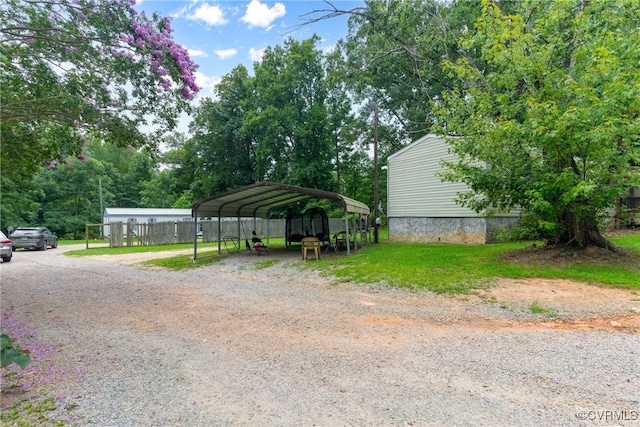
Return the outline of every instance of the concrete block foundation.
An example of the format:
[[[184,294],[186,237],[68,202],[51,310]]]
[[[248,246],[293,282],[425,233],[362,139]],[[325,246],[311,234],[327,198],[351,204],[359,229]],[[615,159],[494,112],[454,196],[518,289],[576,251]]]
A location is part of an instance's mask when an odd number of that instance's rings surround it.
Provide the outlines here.
[[[397,242],[422,242],[435,243],[433,242],[476,244],[495,243],[499,232],[502,228],[511,226],[517,223],[520,218],[514,217],[480,218],[420,218],[416,217],[396,218],[388,218],[389,240]]]

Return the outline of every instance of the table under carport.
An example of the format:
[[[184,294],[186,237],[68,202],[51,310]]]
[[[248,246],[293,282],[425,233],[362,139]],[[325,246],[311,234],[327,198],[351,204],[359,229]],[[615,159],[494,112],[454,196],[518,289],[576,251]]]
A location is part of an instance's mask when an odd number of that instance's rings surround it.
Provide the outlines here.
[[[286,207],[312,199],[327,199],[336,201],[342,206],[345,222],[345,231],[348,243],[350,234],[357,233],[357,230],[350,230],[349,223],[350,215],[369,216],[370,210],[366,204],[339,194],[332,192],[266,181],[262,181],[200,200],[192,206],[192,216],[194,220],[194,260],[197,259],[197,248],[198,218],[218,218],[219,235],[221,219],[232,217],[238,219],[237,248],[241,245],[240,236],[241,218],[260,218],[268,220],[273,210]],[[218,253],[222,251],[220,236],[218,241]],[[347,255],[350,255],[350,245],[346,244]],[[357,250],[357,245],[353,248]]]

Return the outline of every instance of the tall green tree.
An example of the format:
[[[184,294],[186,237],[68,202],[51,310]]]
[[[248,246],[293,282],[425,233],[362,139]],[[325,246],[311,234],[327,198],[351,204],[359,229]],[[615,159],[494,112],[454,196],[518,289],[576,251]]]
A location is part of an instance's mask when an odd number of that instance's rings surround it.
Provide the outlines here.
[[[347,83],[348,70],[342,43],[338,43],[336,49],[327,55],[325,61],[325,73],[328,87],[327,98],[328,131],[330,136],[332,149],[332,161],[338,192],[360,200],[359,194],[351,192],[354,187],[349,184],[348,179],[351,175],[349,171],[350,167],[357,163],[350,160],[355,156],[361,155],[364,149],[361,136],[364,132],[365,125],[363,121],[358,119],[353,111],[353,95]],[[362,176],[364,171],[359,171],[355,173]]]
[[[380,118],[385,126],[395,128],[394,132],[403,144],[432,131],[434,119],[431,109],[431,102],[441,96],[442,91],[451,88],[457,83],[441,66],[442,60],[448,58],[454,60],[458,57],[458,40],[466,29],[472,26],[478,13],[477,3],[465,1],[444,2],[433,0],[416,1],[412,0],[367,0],[364,7],[339,13],[350,13],[349,32],[345,44],[349,67],[349,82],[358,100],[366,104],[371,100],[376,102],[381,112]]]
[[[80,156],[85,136],[92,135],[125,146],[153,145],[154,139],[147,138],[140,130],[146,124],[158,134],[172,128],[179,113],[190,109],[189,101],[198,90],[195,80],[196,65],[190,60],[186,50],[172,40],[170,19],[157,16],[148,17],[137,13],[130,2],[115,0],[29,0],[6,0],[0,8],[0,85],[2,152],[0,156],[2,174],[14,178],[31,176],[42,166],[66,156]]]
[[[173,133],[166,136],[163,140],[163,144],[168,150],[159,157],[158,170],[154,170],[150,179],[143,181],[140,193],[139,206],[160,208],[183,207],[191,206],[200,196],[194,196],[194,188],[200,188],[196,175],[201,158],[194,145],[193,140],[187,139],[182,133]]]
[[[319,39],[315,37],[301,42],[288,39],[284,45],[267,49],[260,64],[256,64],[251,95],[251,108],[246,112],[243,129],[257,141],[256,154],[256,170],[258,176],[281,182],[304,186],[333,190],[335,186],[331,163],[333,149],[327,110],[327,88],[323,65],[323,53],[315,47]]]
[[[67,158],[65,162],[60,163],[54,168],[44,168],[35,177],[34,182],[41,191],[40,208],[38,225],[45,225],[61,236],[78,239],[84,236],[86,223],[102,223],[102,213],[100,209],[100,199],[101,195],[104,207],[112,206],[114,195],[108,190],[111,186],[110,180],[106,177],[104,164],[95,159],[89,159]],[[100,193],[100,179],[102,179],[102,196]]]
[[[190,128],[194,135],[189,146],[193,148],[192,154],[198,158],[198,166],[194,172],[194,182],[198,182],[198,188],[192,189],[200,198],[249,184],[260,180],[256,173],[256,145],[255,138],[243,129],[244,116],[251,98],[250,79],[246,67],[240,65],[222,78],[216,89],[217,100],[204,99],[198,107]]]
[[[459,136],[449,140],[453,151],[459,155],[459,161],[448,164],[450,171],[444,178],[465,182],[471,189],[459,198],[462,204],[480,212],[521,208],[533,214],[552,242],[583,246],[609,246],[600,232],[601,219],[616,202],[617,198],[639,183],[639,171],[629,167],[640,153],[640,1],[592,2],[580,0],[546,1],[537,0],[520,3],[518,14],[506,14],[496,2],[484,1],[481,15],[473,31],[463,40],[467,51],[481,52],[483,65],[467,58],[448,63],[448,70],[464,83],[464,89],[449,91],[437,107],[440,130],[443,134]]]
[[[41,225],[39,221],[40,204],[39,201],[43,198],[42,189],[30,181],[18,185],[12,180],[6,177],[2,176],[0,180],[2,180],[2,190],[0,206],[0,229],[8,235],[7,230],[9,226],[15,228],[20,226],[35,225]]]
[[[155,160],[150,153],[144,150],[137,150],[130,147],[121,147],[112,143],[93,139],[87,145],[87,156],[101,162],[104,166],[104,179],[108,178],[109,188],[106,187],[106,180],[103,186],[113,194],[114,198],[108,207],[132,208],[145,206],[141,205],[141,192],[145,182],[151,179],[156,172]]]
[[[141,192],[141,206],[159,208],[171,208],[181,196],[175,187],[176,182],[173,170],[163,170],[156,174],[149,180],[144,183]]]

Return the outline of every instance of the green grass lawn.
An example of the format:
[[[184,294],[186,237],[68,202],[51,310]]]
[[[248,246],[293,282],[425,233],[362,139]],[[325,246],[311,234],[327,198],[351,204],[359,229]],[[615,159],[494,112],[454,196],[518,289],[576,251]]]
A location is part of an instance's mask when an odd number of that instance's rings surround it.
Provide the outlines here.
[[[476,288],[486,286],[496,277],[515,278],[537,277],[555,279],[568,279],[640,290],[640,234],[631,238],[627,237],[610,239],[617,245],[634,250],[638,256],[629,263],[608,262],[606,259],[595,262],[586,262],[565,260],[561,262],[533,263],[510,261],[504,254],[531,246],[532,243],[518,243],[482,245],[434,244],[408,244],[383,242],[378,245],[370,245],[363,251],[351,257],[340,258],[337,262],[324,260],[331,265],[326,268],[326,273],[336,277],[339,281],[354,281],[362,283],[384,283],[393,287],[430,290],[439,293],[464,293]]]
[[[592,261],[567,260],[542,262],[525,262],[526,258],[511,258],[507,256],[510,252],[530,247],[533,242],[482,245],[399,243],[390,243],[384,230],[380,235],[380,244],[372,244],[348,257],[322,257],[318,263],[310,263],[306,265],[323,270],[323,274],[335,278],[337,282],[381,283],[393,287],[428,290],[439,293],[465,293],[477,288],[487,287],[495,278],[525,278],[534,277],[554,279],[568,279],[597,284],[640,290],[640,233],[609,237],[611,242],[638,256],[627,257],[625,263],[605,258]],[[174,269],[196,268],[219,261],[222,257],[217,254],[217,243],[198,244],[198,261],[194,263],[191,254],[162,258],[160,253],[158,258],[144,263]],[[146,247],[140,246],[117,248],[98,248],[68,252],[71,256],[90,255],[192,249],[191,244]],[[284,246],[284,239],[271,239],[270,246]]]

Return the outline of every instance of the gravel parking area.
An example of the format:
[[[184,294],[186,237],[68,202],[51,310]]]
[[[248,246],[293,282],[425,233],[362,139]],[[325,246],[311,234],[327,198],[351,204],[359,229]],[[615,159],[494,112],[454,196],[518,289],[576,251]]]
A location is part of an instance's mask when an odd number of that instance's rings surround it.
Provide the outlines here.
[[[32,328],[39,343],[53,351],[46,352],[46,361],[34,358],[33,369],[47,370],[48,379],[37,386],[58,398],[62,414],[78,425],[101,426],[517,426],[640,425],[640,295],[630,291],[606,289],[568,281],[501,281],[477,295],[453,297],[334,282],[301,264],[298,254],[273,252],[269,257],[281,260],[273,266],[257,270],[254,264],[267,258],[237,254],[218,264],[178,272],[140,266],[142,258],[168,256],[159,253],[118,256],[67,257],[62,254],[69,246],[43,252],[15,252],[12,262],[0,265],[1,295],[4,329],[10,322]],[[557,319],[531,313],[528,307],[534,301],[553,309]],[[3,407],[18,396],[3,394]]]

